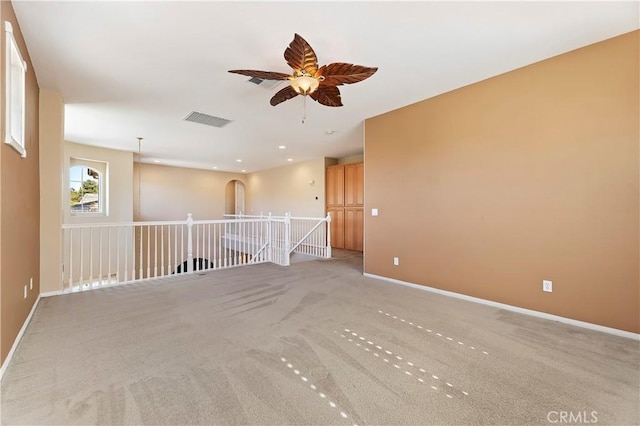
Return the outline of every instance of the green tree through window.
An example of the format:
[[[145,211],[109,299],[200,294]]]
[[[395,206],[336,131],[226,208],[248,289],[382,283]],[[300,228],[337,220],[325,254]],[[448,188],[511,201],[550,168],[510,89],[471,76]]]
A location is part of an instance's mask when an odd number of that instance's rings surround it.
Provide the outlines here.
[[[82,166],[78,165],[70,168],[70,207],[72,212],[102,212],[101,197],[100,172],[87,166]]]

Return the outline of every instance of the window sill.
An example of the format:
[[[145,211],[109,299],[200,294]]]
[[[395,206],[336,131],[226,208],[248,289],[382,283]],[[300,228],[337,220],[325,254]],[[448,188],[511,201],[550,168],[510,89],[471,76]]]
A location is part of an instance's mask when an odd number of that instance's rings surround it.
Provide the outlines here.
[[[96,212],[70,212],[70,216],[75,217],[106,217],[108,216],[104,213]]]
[[[27,153],[25,147],[20,144],[12,138],[8,137],[9,138],[5,139],[5,143],[9,145],[20,154],[22,158],[26,158]]]

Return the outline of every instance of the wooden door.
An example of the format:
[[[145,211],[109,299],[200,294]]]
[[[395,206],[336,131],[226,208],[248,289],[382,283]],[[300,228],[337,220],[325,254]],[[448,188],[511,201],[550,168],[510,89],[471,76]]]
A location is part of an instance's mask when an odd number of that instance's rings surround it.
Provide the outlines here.
[[[326,169],[326,201],[328,211],[331,207],[344,206],[344,166],[331,166]]]
[[[364,210],[361,208],[345,208],[345,216],[344,221],[345,225],[344,236],[344,249],[363,251],[363,236],[364,214]]]
[[[331,216],[331,224],[330,228],[331,236],[331,247],[341,249],[345,248],[345,239],[344,208],[337,208],[335,209],[329,209],[328,212]]]
[[[353,164],[345,165],[344,177],[345,185],[345,207],[362,207],[364,204],[364,163],[355,163]]]

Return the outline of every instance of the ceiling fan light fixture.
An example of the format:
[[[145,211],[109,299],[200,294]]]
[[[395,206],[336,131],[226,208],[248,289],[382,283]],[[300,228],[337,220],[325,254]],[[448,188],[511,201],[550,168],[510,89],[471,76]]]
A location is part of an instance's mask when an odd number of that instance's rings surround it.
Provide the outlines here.
[[[290,82],[291,86],[298,94],[303,95],[308,95],[314,92],[318,88],[320,83],[318,79],[307,75],[302,75],[304,76],[293,77]]]
[[[369,67],[343,62],[332,63],[319,67],[316,54],[307,41],[298,34],[294,34],[294,38],[284,52],[284,58],[293,71],[291,75],[280,72],[242,69],[228,71],[231,73],[238,74],[261,80],[284,81],[290,81],[288,85],[277,92],[270,100],[270,104],[274,106],[300,95],[304,97],[308,95],[315,101],[323,105],[331,107],[339,107],[343,106],[338,86],[360,82],[370,77],[377,71],[377,67]]]

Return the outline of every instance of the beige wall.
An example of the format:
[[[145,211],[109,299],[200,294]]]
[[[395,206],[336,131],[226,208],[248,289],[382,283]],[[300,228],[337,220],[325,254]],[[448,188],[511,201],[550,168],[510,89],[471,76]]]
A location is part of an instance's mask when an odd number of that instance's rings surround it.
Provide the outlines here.
[[[40,176],[40,275],[42,279],[40,287],[41,294],[60,290],[60,283],[62,259],[62,234],[61,229],[64,211],[62,201],[63,197],[64,131],[64,100],[59,92],[44,89],[40,91],[39,113],[40,123],[40,156],[39,160]]]
[[[358,155],[353,155],[345,157],[339,158],[338,160],[338,164],[347,164],[357,162],[363,162],[364,160],[364,154],[356,154]]]
[[[331,166],[339,164],[339,159],[335,158],[333,158],[325,157],[324,160],[325,164],[325,168]]]
[[[236,181],[229,181],[225,186],[225,207],[224,214],[236,214],[247,213],[245,212],[236,212],[236,184],[239,185],[241,184],[237,184]]]
[[[246,175],[240,174],[145,164],[134,164],[134,208],[136,220],[185,220],[187,213],[192,213],[195,220],[222,218],[225,211],[226,187],[227,183],[233,180],[244,182],[246,191],[245,209],[247,214],[271,213],[280,215],[290,211],[293,215],[308,216],[324,216],[324,158],[320,159],[297,163]],[[137,214],[138,180],[138,171],[141,170],[141,215]],[[308,183],[313,180],[313,185]]]
[[[379,208],[378,217],[365,216],[365,272],[637,333],[640,329],[639,230],[639,35],[637,31],[528,66],[371,119],[366,121],[365,164],[365,210]],[[553,293],[542,293],[542,279],[553,280]],[[400,266],[393,266],[392,257],[399,256]]]
[[[271,213],[275,215],[282,215],[288,211],[294,216],[324,217],[325,213],[325,158],[319,158],[312,160],[292,164],[249,174],[247,180],[248,201],[246,208],[248,214]]]
[[[194,220],[201,220],[222,219],[225,211],[225,187],[228,182],[235,179],[245,182],[245,176],[241,174],[210,171],[198,169],[179,168],[175,167],[135,163],[134,168],[134,214],[135,220],[185,220],[188,213],[192,213]],[[141,197],[140,211],[138,215],[138,178],[140,178]]]
[[[133,201],[134,203],[133,188],[133,152],[128,152],[101,148],[68,142],[64,142],[64,162],[63,171],[64,175],[63,192],[64,223],[93,223],[116,222],[133,222]],[[77,158],[108,163],[107,191],[108,203],[108,216],[82,215],[71,215],[69,206],[70,204],[68,187],[69,183],[69,166],[70,158]]]
[[[0,266],[0,362],[4,362],[39,293],[40,284],[39,269],[39,214],[40,210],[39,173],[39,88],[31,61],[10,1],[0,1],[1,16],[0,57],[0,81],[5,82],[5,41],[4,20],[11,22],[14,35],[24,60],[27,61],[25,135],[27,158],[22,158],[10,145],[0,142]],[[0,97],[0,132],[3,142],[5,131],[5,84],[0,84],[2,91]],[[29,289],[26,300],[23,295],[24,286],[29,284],[32,277],[34,289]]]

